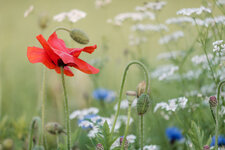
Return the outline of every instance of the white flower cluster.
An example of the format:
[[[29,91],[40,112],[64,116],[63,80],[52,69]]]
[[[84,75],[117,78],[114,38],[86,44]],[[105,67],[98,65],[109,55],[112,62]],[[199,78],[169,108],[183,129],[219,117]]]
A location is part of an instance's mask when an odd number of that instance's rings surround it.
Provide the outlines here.
[[[168,103],[164,102],[157,103],[155,107],[154,108],[154,112],[156,112],[159,108],[163,109],[167,111],[177,111],[175,110],[179,108],[183,109],[185,108],[188,100],[186,97],[178,97],[180,98],[176,98],[169,100],[168,99]]]
[[[129,104],[127,99],[123,100],[122,100],[120,105],[120,109],[127,109],[129,105]],[[137,102],[137,98],[136,98],[133,100],[132,107],[136,107]],[[114,110],[117,111],[118,103],[114,106]]]
[[[221,56],[224,55],[225,51],[225,45],[223,40],[220,40],[213,42],[213,52],[216,53],[217,56]]]
[[[24,13],[24,18],[28,17],[30,13],[34,10],[34,6],[32,4]]]
[[[136,136],[132,134],[130,136],[129,134],[126,138],[129,144],[131,144],[135,142],[136,138]],[[119,146],[120,146],[120,136],[119,139],[118,137],[112,145],[110,149],[113,149]]]
[[[178,11],[177,10],[177,15],[182,15],[189,16],[193,14],[198,15],[202,14],[203,12],[207,13],[211,13],[211,9],[207,8],[203,6],[199,7],[201,8],[184,8]]]
[[[225,5],[225,0],[217,0],[216,4],[219,5]]]
[[[173,51],[169,52],[161,53],[157,56],[157,59],[162,60],[169,60],[177,58],[177,57],[182,58],[184,57],[186,53],[184,51],[178,50],[180,51]]]
[[[149,2],[147,3],[143,6],[137,6],[136,9],[138,11],[145,11],[149,9],[156,10],[158,11],[162,9],[166,4],[166,2],[162,1],[158,1],[160,2]]]
[[[97,114],[99,111],[99,109],[94,107],[90,107],[92,108],[89,108],[81,110],[77,110],[71,113],[70,115],[70,119],[76,119],[74,118],[80,119],[84,118],[84,116],[91,114]]]
[[[143,150],[159,150],[160,149],[158,145],[147,145],[143,147]]]
[[[122,13],[116,16],[113,20],[111,19],[110,19],[106,22],[110,23],[114,23],[116,25],[121,26],[125,20],[131,19],[133,21],[141,21],[145,19],[149,19],[154,20],[155,18],[155,17],[154,13],[147,11],[143,12],[134,12]]]
[[[199,69],[195,70],[190,70],[183,74],[182,75],[183,78],[189,80],[198,79],[199,77],[202,73],[202,69]]]
[[[100,8],[105,6],[111,3],[113,1],[111,0],[95,0],[95,4],[96,8]]]
[[[68,18],[70,22],[74,23],[80,20],[81,19],[85,18],[86,17],[86,13],[82,11],[77,9],[74,9],[68,12],[63,12],[54,16],[53,19],[54,20],[58,22],[62,22],[64,19]]]
[[[191,60],[194,65],[202,65],[204,69],[205,68],[208,68],[208,63],[206,55],[202,54],[204,55],[197,55],[193,56]],[[212,61],[213,55],[209,53],[208,55],[209,61]]]
[[[147,38],[145,37],[138,37],[131,35],[129,37],[129,45],[133,46],[138,45],[142,43],[143,43],[147,42]]]
[[[206,18],[205,20],[197,19],[193,22],[193,25],[198,24],[196,25],[208,27],[209,26],[215,26],[216,24],[220,25],[219,24],[225,25],[225,16],[216,16],[218,17],[210,18]]]
[[[184,36],[184,33],[181,31],[177,31],[171,34],[163,36],[165,37],[160,38],[159,43],[162,44],[166,44],[172,41],[175,41]]]
[[[170,18],[165,21],[166,24],[180,24],[178,25],[185,23],[193,23],[194,21],[191,17],[183,16],[181,17],[176,17]]]
[[[164,31],[168,31],[169,30],[167,26],[163,24],[154,25],[152,24],[135,24],[137,25],[133,25],[131,28],[131,30],[136,31],[157,31],[155,32]]]
[[[168,80],[171,76],[175,75],[174,74],[179,68],[178,66],[170,65],[163,65],[165,66],[161,66],[157,68],[155,68],[157,69],[153,71],[151,75],[153,79],[154,78],[158,78],[159,81],[164,80]]]

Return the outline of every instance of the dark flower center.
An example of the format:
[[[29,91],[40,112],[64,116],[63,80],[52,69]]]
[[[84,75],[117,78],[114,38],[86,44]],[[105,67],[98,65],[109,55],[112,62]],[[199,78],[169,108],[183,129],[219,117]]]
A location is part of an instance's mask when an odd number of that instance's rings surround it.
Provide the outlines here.
[[[59,67],[63,67],[67,65],[61,60],[63,59],[58,59],[57,63]]]

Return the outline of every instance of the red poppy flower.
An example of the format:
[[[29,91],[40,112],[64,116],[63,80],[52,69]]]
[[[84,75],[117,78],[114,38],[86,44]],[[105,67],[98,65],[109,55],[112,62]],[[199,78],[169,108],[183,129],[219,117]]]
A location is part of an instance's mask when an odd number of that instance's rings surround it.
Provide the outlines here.
[[[33,47],[28,47],[27,52],[27,56],[30,62],[33,63],[43,63],[46,67],[50,69],[55,69],[56,73],[61,73],[61,71],[60,67],[64,67],[64,74],[68,76],[75,76],[72,72],[69,67],[73,67],[85,73],[90,74],[95,74],[99,72],[99,70],[82,60],[78,58],[81,52],[86,52],[91,54],[98,47],[95,45],[82,48],[67,48],[63,40],[58,38],[56,33],[54,32],[49,38],[47,42],[41,34],[36,37],[41,44],[43,48]]]

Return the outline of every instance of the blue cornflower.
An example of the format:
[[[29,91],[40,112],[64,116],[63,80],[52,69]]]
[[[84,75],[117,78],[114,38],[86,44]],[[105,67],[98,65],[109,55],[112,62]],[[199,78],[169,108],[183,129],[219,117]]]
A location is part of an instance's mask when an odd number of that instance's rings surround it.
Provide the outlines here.
[[[110,102],[115,100],[116,95],[114,91],[106,90],[108,89],[98,88],[100,89],[96,89],[93,93],[93,95],[94,99],[102,101]]]
[[[220,147],[221,146],[225,146],[225,139],[223,135],[219,135],[221,136],[218,136],[218,146]],[[215,136],[212,137],[212,141],[210,145],[211,146],[215,146]]]
[[[172,143],[176,141],[179,141],[183,139],[183,136],[180,130],[176,127],[170,127],[166,129],[166,135],[167,137],[170,141]]]
[[[101,120],[98,115],[94,114],[89,114],[85,116],[84,117],[83,119],[79,119],[78,122],[78,126],[79,126],[84,129],[92,129],[94,126],[96,122],[97,124],[100,120],[101,122]]]

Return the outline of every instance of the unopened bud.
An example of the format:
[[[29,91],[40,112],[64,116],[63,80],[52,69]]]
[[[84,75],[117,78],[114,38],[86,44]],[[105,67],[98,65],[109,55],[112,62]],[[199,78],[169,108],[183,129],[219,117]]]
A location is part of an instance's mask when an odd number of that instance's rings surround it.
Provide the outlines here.
[[[128,91],[126,92],[127,100],[130,102],[132,102],[134,98],[134,97],[138,96],[137,95],[136,91]]]
[[[3,149],[6,150],[12,150],[13,148],[13,140],[11,139],[5,139],[3,142]]]
[[[129,144],[127,139],[125,139],[124,148],[125,150],[129,150],[128,149]],[[120,137],[120,145],[121,147],[124,139],[124,137]]]
[[[211,96],[209,100],[210,107],[213,108],[217,107],[218,104],[217,99],[215,96]]]
[[[203,148],[203,150],[210,150],[210,147],[207,145],[206,144]]]
[[[37,145],[33,147],[32,150],[44,150],[44,147],[43,146],[39,146]]]
[[[79,29],[73,29],[70,31],[70,35],[73,40],[81,44],[88,44],[89,43],[89,39],[86,33]]]
[[[56,122],[49,122],[51,123],[47,123],[45,127],[47,131],[51,134],[56,135],[56,134],[67,133],[63,130],[63,126]]]
[[[139,83],[137,87],[137,97],[140,97],[143,92],[144,94],[146,87],[146,83],[147,82],[143,81]]]
[[[96,146],[96,150],[104,150],[104,148],[102,144],[98,143]]]
[[[138,98],[137,103],[137,109],[138,115],[144,115],[147,111],[150,105],[150,100],[149,95],[144,93],[145,94],[143,94]]]
[[[47,13],[43,13],[41,14],[40,15],[38,21],[39,26],[41,29],[45,29],[47,27],[49,20],[49,15],[48,17]]]

